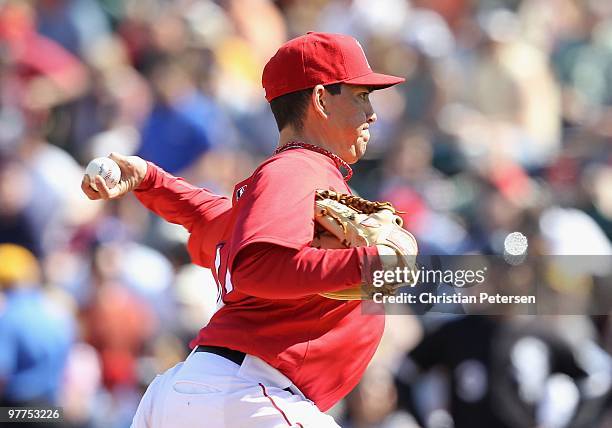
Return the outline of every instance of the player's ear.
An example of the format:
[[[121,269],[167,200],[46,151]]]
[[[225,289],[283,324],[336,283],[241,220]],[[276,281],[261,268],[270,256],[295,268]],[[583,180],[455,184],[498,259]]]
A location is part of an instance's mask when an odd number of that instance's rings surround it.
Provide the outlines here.
[[[327,108],[327,98],[328,94],[323,85],[319,84],[314,87],[311,94],[311,101],[314,108],[315,113],[321,117],[326,118],[328,117]]]

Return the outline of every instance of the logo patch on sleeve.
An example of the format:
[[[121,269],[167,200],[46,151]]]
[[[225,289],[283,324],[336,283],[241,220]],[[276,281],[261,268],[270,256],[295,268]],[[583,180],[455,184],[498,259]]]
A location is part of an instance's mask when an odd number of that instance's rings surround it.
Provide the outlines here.
[[[243,195],[247,187],[247,185],[244,185],[238,189],[237,190],[235,194],[235,200],[238,201]]]

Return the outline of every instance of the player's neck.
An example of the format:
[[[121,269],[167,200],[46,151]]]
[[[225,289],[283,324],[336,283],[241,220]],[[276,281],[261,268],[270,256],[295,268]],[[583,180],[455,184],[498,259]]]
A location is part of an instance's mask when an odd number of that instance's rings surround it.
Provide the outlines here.
[[[310,133],[303,131],[298,132],[290,127],[286,127],[280,134],[279,143],[278,147],[281,147],[291,142],[301,142],[313,145],[318,146],[329,151],[333,153],[333,150],[326,144],[325,140],[322,136]]]

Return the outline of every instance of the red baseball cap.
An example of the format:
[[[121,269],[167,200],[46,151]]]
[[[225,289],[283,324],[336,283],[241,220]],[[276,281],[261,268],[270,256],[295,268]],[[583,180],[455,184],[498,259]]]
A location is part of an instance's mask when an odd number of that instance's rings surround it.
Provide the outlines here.
[[[319,84],[325,85],[337,83],[370,86],[381,89],[403,82],[404,78],[372,72],[364,52],[359,42],[351,36],[339,34],[308,32],[307,34],[293,39],[283,44],[264,67],[262,78],[262,84],[266,92],[266,99],[270,101],[285,94],[313,87]]]

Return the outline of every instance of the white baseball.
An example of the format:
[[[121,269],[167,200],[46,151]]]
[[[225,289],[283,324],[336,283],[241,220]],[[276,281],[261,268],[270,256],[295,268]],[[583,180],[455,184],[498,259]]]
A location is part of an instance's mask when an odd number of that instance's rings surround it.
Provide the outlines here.
[[[90,186],[97,191],[94,179],[96,175],[100,175],[104,179],[106,184],[109,189],[113,188],[119,181],[121,177],[121,172],[117,163],[108,157],[98,157],[88,163],[85,173],[90,177]]]

